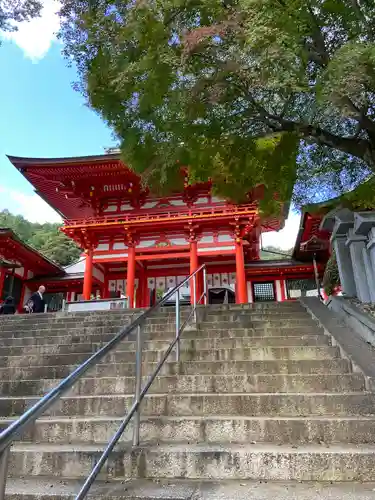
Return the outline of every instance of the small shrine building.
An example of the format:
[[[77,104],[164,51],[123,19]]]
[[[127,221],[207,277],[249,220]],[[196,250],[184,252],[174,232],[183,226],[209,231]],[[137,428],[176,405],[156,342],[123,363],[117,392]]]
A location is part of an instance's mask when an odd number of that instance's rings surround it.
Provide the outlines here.
[[[185,176],[183,189],[166,197],[153,196],[136,173],[127,168],[116,153],[104,155],[68,158],[25,158],[10,156],[9,160],[34,187],[36,192],[63,218],[62,231],[83,249],[81,261],[63,269],[45,260],[38,252],[40,262],[45,262],[44,268],[30,274],[32,258],[28,264],[23,261],[23,288],[32,291],[44,283],[49,293],[59,294],[69,301],[87,300],[98,294],[104,300],[116,293],[128,297],[130,307],[148,307],[166,290],[175,286],[202,264],[206,264],[208,289],[223,288],[232,289],[237,303],[267,300],[283,301],[295,298],[304,291],[312,294],[316,292],[315,275],[322,277],[329,254],[329,234],[319,230],[321,217],[304,213],[292,259],[261,261],[261,233],[283,229],[289,208],[288,202],[281,206],[280,213],[265,219],[260,214],[258,204],[262,196],[261,186],[248,194],[246,203],[237,205],[213,195],[211,182],[190,184]],[[197,297],[201,294],[203,283],[198,279]],[[10,272],[4,267],[4,277]],[[4,244],[0,249],[0,259],[4,248]],[[313,258],[316,262],[315,274]]]
[[[3,300],[9,296],[13,297],[17,306],[22,305],[26,302],[31,293],[32,288],[26,285],[39,277],[48,277],[48,281],[52,280],[54,276],[58,278],[65,276],[65,270],[54,262],[48,259],[35,249],[21,241],[17,235],[10,228],[0,228],[0,299]]]

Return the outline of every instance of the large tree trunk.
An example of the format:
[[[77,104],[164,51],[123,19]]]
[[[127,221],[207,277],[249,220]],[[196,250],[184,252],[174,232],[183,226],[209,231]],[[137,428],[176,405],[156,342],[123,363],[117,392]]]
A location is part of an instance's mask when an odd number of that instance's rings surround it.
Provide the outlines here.
[[[300,136],[311,140],[320,145],[324,145],[337,150],[341,151],[364,161],[371,170],[375,172],[375,140],[373,145],[370,140],[360,138],[339,136],[319,127],[296,122],[283,120],[281,118],[281,129],[285,131],[290,131],[297,132]]]

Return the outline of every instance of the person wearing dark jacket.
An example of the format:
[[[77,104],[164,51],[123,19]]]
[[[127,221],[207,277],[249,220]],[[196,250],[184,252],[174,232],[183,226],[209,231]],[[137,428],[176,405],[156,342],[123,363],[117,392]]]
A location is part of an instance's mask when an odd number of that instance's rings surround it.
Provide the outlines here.
[[[40,286],[38,290],[38,291],[31,295],[27,302],[27,307],[31,308],[31,312],[36,313],[43,313],[45,309],[45,302],[43,296],[45,292],[45,288],[44,286]]]
[[[0,314],[7,315],[11,314],[15,314],[16,310],[16,308],[14,302],[14,298],[10,296],[9,296],[5,299],[4,304],[1,305],[0,310]]]

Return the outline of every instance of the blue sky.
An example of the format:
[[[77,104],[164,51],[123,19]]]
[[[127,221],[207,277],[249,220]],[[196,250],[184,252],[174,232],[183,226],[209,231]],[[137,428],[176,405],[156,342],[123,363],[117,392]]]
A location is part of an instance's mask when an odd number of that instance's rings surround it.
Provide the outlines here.
[[[57,157],[86,155],[103,153],[105,148],[115,145],[111,133],[99,116],[85,106],[84,98],[72,89],[72,84],[76,79],[75,68],[67,68],[67,64],[61,55],[61,45],[56,40],[55,34],[58,29],[58,18],[56,14],[58,7],[56,0],[45,0],[42,18],[21,25],[18,32],[4,35],[0,49],[0,65],[3,69],[0,81],[0,99],[2,119],[0,125],[0,210],[7,208],[14,213],[20,213],[29,220],[41,222],[50,221],[58,221],[59,217],[34,193],[33,189],[7,160],[6,154],[18,156],[39,157]],[[264,235],[263,239],[264,243],[289,248],[293,245],[297,231],[299,217],[290,216],[286,229],[277,235]]]

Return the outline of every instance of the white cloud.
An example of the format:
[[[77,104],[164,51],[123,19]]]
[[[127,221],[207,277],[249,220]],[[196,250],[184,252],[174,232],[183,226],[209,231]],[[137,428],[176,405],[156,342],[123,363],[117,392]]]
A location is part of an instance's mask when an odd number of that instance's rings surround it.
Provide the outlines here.
[[[17,215],[21,215],[31,222],[45,223],[46,222],[62,222],[61,217],[41,198],[36,194],[26,194],[19,191],[10,190],[5,187],[0,185],[0,210],[7,209],[12,213]]]
[[[56,0],[42,0],[43,7],[41,17],[33,19],[29,22],[24,22],[18,25],[18,31],[9,33],[4,33],[2,36],[7,39],[14,41],[23,51],[25,56],[36,62],[41,59],[46,55],[52,44],[56,39],[56,34],[59,29],[59,18],[57,14],[61,4]]]
[[[288,218],[283,229],[278,232],[271,232],[262,234],[262,239],[263,247],[272,246],[277,247],[281,249],[286,250],[290,249],[294,247],[299,228],[301,216],[291,210]]]

